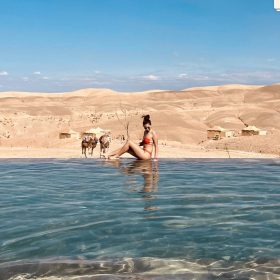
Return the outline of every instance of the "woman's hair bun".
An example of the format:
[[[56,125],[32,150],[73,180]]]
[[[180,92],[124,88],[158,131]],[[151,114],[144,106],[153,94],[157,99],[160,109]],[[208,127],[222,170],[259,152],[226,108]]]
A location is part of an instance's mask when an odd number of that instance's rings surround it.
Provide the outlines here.
[[[144,115],[141,117],[145,119],[143,120],[150,120],[150,115]]]
[[[142,116],[143,120],[143,125],[144,125],[148,123],[151,125],[150,115],[144,115]]]

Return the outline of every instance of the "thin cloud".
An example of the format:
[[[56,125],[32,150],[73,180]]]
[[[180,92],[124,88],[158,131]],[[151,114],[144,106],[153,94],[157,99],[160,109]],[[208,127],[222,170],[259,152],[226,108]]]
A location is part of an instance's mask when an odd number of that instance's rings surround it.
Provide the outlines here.
[[[189,75],[185,73],[181,73],[183,74],[179,74],[177,78],[178,79],[185,79],[189,78]]]
[[[121,91],[137,91],[155,89],[180,89],[195,86],[204,86],[222,84],[231,84],[235,83],[244,84],[271,84],[280,82],[280,69],[267,68],[269,69],[212,69],[205,71],[201,69],[194,71],[186,69],[177,72],[173,71],[163,72],[164,71],[151,72],[154,74],[139,73],[132,76],[128,75],[118,75],[106,74],[94,75],[96,74],[88,75],[56,76],[49,77],[44,75],[33,76],[35,75],[18,76],[10,75],[6,77],[0,77],[0,81],[3,89],[7,90],[44,91],[69,91],[82,88],[97,87],[109,88]]]
[[[155,75],[147,75],[142,77],[144,78],[142,79],[152,81],[156,81],[160,80],[160,77]]]
[[[33,75],[41,75],[41,72],[40,71],[37,71],[33,72]]]
[[[176,78],[176,80],[189,81],[205,81],[209,80],[209,75],[196,74],[192,75],[184,73],[179,74]]]
[[[276,62],[278,60],[274,58],[268,58],[267,57],[266,62],[273,63],[271,62]]]
[[[248,83],[257,83],[261,81],[265,83],[272,83],[278,80],[280,80],[280,71],[274,71],[270,70],[272,71],[241,71],[231,72],[221,73],[220,76],[221,79],[229,82],[234,81],[236,81]]]
[[[7,71],[0,71],[0,76],[5,76],[9,75]]]

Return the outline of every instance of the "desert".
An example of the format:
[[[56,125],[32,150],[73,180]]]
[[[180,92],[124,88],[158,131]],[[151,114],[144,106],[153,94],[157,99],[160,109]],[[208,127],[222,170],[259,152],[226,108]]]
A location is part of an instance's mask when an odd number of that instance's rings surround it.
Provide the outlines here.
[[[159,158],[275,158],[280,156],[280,84],[263,86],[251,85],[229,85],[189,88],[178,91],[170,90],[153,90],[142,92],[118,92],[107,89],[83,89],[71,92],[59,93],[7,92],[0,92],[0,158],[82,158],[80,137],[73,137],[60,139],[59,135],[64,132],[73,131],[80,135],[84,132],[97,127],[110,131],[112,140],[110,150],[121,145],[120,135],[127,135],[126,125],[128,125],[129,138],[137,143],[142,138],[143,132],[141,115],[150,114],[153,128],[157,132],[159,140]],[[215,127],[219,127],[233,132],[233,136],[214,140],[207,137],[207,130]],[[249,126],[253,126],[266,131],[266,135],[241,136],[241,130]],[[91,158],[99,158],[99,147],[97,146]]]

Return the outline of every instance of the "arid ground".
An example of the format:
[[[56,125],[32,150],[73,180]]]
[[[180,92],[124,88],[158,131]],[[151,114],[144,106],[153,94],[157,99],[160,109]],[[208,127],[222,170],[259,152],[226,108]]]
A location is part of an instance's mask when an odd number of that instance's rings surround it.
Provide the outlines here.
[[[75,138],[65,139],[59,139],[59,133],[70,129],[78,132],[82,132],[95,127],[111,130],[113,140],[111,144],[112,149],[122,144],[117,136],[128,134],[125,127],[128,123],[129,138],[137,143],[141,138],[143,133],[141,115],[150,113],[153,127],[158,134],[160,151],[159,158],[226,158],[230,157],[235,158],[241,157],[258,158],[279,157],[280,153],[280,85],[261,86],[237,85],[225,85],[208,87],[192,88],[179,91],[169,91],[157,90],[135,93],[126,93],[116,92],[106,89],[85,89],[67,93],[40,93],[6,92],[0,93],[0,157],[5,158],[40,157],[44,158],[53,157],[64,158],[81,157],[80,139]],[[218,140],[207,140],[207,129],[218,126],[235,131],[235,137]],[[240,131],[247,125],[253,125],[267,131],[267,136],[241,136]],[[93,155],[94,159],[100,155],[98,145]]]

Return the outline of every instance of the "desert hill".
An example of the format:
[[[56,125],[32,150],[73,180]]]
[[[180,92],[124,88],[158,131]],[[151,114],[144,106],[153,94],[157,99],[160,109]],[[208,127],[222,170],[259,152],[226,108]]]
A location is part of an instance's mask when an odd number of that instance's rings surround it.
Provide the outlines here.
[[[207,139],[206,134],[207,129],[215,126],[219,126],[237,131],[241,130],[246,125],[251,125],[268,130],[268,135],[260,138],[263,152],[280,153],[278,142],[280,127],[280,85],[259,86],[247,85],[227,85],[223,86],[200,87],[185,89],[181,91],[166,91],[160,90],[132,93],[125,93],[104,89],[84,89],[67,93],[40,93],[6,92],[0,93],[0,145],[6,147],[59,147],[75,145],[79,142],[70,139],[62,140],[58,139],[59,132],[70,129],[80,132],[97,126],[111,130],[113,137],[126,133],[123,124],[129,121],[129,129],[131,137],[136,140],[140,139],[142,135],[142,114],[150,114],[152,119],[154,129],[157,130],[161,143],[171,142],[175,145],[197,145],[214,148],[224,148],[224,141],[233,149],[260,151],[259,147],[254,148],[258,141],[258,137],[248,139],[246,143],[252,141],[252,144],[247,144],[242,147],[242,142],[247,137],[213,142]],[[270,143],[274,143],[273,149],[265,148]]]

